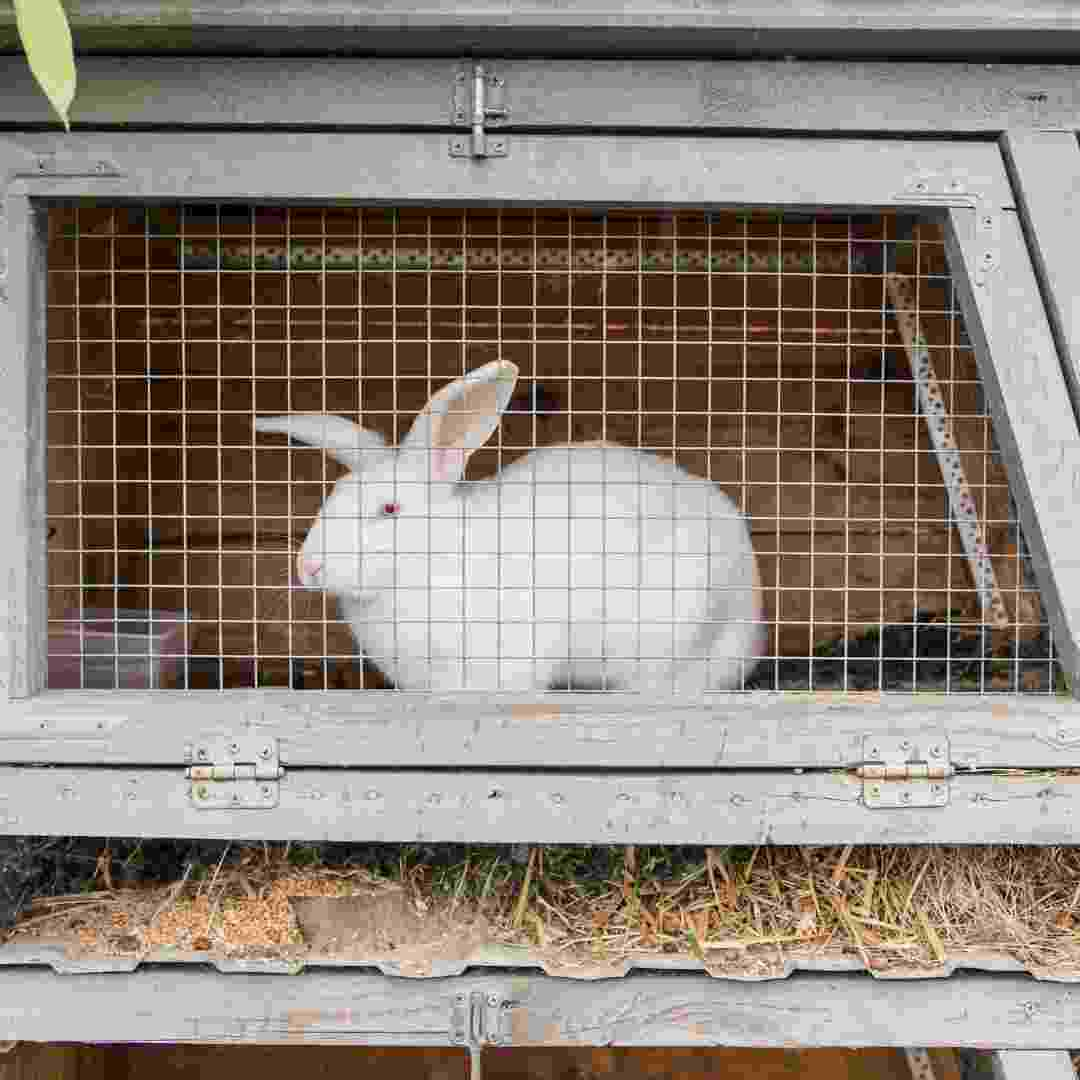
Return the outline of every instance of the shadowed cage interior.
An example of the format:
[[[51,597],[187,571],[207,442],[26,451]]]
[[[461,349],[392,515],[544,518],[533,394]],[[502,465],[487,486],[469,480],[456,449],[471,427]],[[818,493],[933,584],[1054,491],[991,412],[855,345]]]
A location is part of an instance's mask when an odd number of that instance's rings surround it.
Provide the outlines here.
[[[723,211],[253,207],[221,205],[151,207],[64,206],[50,208],[48,264],[48,466],[50,686],[359,688],[388,685],[360,656],[330,597],[292,586],[294,556],[334,480],[346,471],[319,450],[253,434],[253,417],[298,411],[337,412],[398,443],[433,392],[466,372],[502,356],[521,369],[516,396],[496,433],[470,460],[466,479],[486,478],[533,447],[596,438],[650,449],[717,483],[749,517],[769,630],[767,650],[747,688],[1055,692],[1060,674],[946,257],[941,223],[899,215],[797,215],[767,210]],[[906,311],[933,373],[1000,601],[998,621],[990,625],[920,398],[911,343],[901,331],[891,274],[907,288]]]

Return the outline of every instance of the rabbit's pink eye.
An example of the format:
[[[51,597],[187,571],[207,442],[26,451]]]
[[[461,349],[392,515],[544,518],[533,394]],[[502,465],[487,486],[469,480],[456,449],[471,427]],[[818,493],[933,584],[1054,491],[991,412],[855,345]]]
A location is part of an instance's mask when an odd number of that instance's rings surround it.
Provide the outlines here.
[[[390,516],[398,514],[400,510],[400,505],[396,503],[385,503],[383,507],[383,514]]]

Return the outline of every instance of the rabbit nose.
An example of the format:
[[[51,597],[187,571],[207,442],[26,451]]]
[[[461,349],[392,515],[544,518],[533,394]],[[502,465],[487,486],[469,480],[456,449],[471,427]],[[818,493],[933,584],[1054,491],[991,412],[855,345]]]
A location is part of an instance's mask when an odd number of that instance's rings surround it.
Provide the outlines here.
[[[319,574],[322,565],[321,561],[305,558],[302,554],[298,560],[299,575],[302,580],[310,578],[314,578]]]

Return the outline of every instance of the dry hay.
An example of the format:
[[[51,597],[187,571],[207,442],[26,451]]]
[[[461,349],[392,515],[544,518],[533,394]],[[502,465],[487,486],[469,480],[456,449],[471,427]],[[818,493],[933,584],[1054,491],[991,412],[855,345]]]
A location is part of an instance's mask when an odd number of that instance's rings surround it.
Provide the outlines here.
[[[662,955],[701,960],[712,974],[779,974],[785,959],[851,955],[875,972],[932,974],[948,961],[989,953],[1013,957],[1034,972],[1080,975],[1080,849],[1059,846],[656,848],[532,848],[526,866],[507,859],[506,850],[441,845],[422,859],[415,848],[383,847],[399,856],[396,867],[333,862],[332,849],[264,847],[227,848],[217,865],[188,869],[180,881],[114,888],[117,867],[105,848],[94,871],[98,892],[37,899],[7,937],[61,942],[71,955],[245,957],[293,960],[336,957],[400,963],[406,973],[423,974],[435,960],[465,959],[481,944],[525,947],[554,973],[578,974],[614,971],[627,959]]]

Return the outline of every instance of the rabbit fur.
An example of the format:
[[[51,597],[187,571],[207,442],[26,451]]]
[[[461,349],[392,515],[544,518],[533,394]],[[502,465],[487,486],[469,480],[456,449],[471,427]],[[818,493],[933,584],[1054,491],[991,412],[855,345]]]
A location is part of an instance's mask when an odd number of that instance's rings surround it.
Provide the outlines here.
[[[540,691],[567,687],[691,694],[739,687],[765,648],[760,583],[746,518],[716,485],[648,452],[603,442],[536,448],[483,482],[461,482],[469,455],[491,437],[511,399],[517,367],[501,359],[474,370],[434,395],[396,451],[378,435],[332,414],[257,417],[255,431],[282,434],[320,448],[348,467],[313,522],[296,560],[300,584],[332,593],[361,650],[399,689]]]

